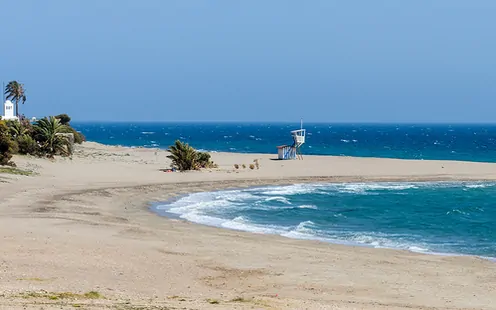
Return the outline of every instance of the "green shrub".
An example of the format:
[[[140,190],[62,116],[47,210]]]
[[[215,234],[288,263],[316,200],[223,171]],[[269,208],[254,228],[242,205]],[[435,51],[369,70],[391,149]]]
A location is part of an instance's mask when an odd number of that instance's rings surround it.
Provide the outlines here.
[[[171,154],[166,157],[172,160],[171,167],[181,171],[192,170],[198,170],[202,168],[213,168],[217,166],[210,160],[211,156],[205,152],[200,152],[196,151],[193,147],[189,146],[189,144],[176,140],[174,145],[170,146],[168,150]]]
[[[42,154],[51,157],[55,155],[62,155],[66,156],[71,155],[72,150],[69,143],[68,139],[64,136],[59,134],[63,133],[67,133],[67,126],[61,124],[59,119],[52,117],[39,119],[34,126],[35,136],[36,141],[40,144],[40,149]]]
[[[180,142],[182,141],[176,140],[174,145],[170,146],[168,150],[171,154],[166,157],[172,160],[172,168],[175,168],[181,171],[192,170],[197,169],[196,160],[197,162],[197,153],[194,148],[185,143]]]
[[[217,165],[212,161],[211,160],[211,156],[209,153],[203,152],[197,152],[197,164],[200,166],[197,168],[215,168]]]
[[[28,155],[35,155],[39,154],[39,147],[37,143],[31,136],[27,135],[22,135],[24,136],[21,136],[16,139],[18,147],[18,150],[19,154]]]
[[[25,120],[18,121],[16,120],[9,120],[4,123],[8,126],[9,132],[12,138],[14,138],[14,139],[23,135],[30,135],[34,132],[32,126],[29,121]]]
[[[16,143],[12,140],[10,135],[8,126],[6,125],[4,121],[0,121],[0,165],[4,165],[15,166],[15,164],[11,161],[12,155],[16,150]]]
[[[55,118],[59,119],[61,124],[64,125],[68,125],[70,123],[71,119],[71,117],[66,114],[58,114],[60,115],[56,115]]]

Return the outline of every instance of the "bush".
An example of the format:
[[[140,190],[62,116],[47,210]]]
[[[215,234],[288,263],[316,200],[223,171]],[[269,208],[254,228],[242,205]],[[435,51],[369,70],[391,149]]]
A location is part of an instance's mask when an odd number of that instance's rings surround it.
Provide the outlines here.
[[[186,143],[183,143],[178,140],[176,140],[174,145],[170,146],[168,150],[171,154],[166,157],[172,160],[172,167],[182,171],[197,169],[196,163],[197,159],[197,153],[194,148],[193,148]]]
[[[189,144],[176,140],[174,145],[170,146],[168,150],[171,154],[166,157],[172,160],[171,167],[181,171],[192,170],[198,170],[202,168],[213,168],[217,166],[210,160],[210,154],[204,152],[200,152],[196,151],[193,147],[189,146]]]
[[[29,135],[33,133],[33,129],[31,124],[26,120],[19,121],[13,120],[9,120],[5,122],[5,123],[9,130],[9,132],[12,138],[16,139],[18,137],[25,135]]]
[[[64,125],[69,125],[69,124],[71,120],[70,116],[69,116],[66,114],[60,114],[54,117],[58,119],[59,119],[61,124]]]
[[[4,121],[0,121],[0,165],[4,165],[15,166],[15,164],[11,161],[12,155],[16,150],[16,143],[12,140],[9,132],[9,128],[7,126]]]
[[[61,124],[59,119],[52,117],[39,119],[34,126],[35,138],[38,143],[39,143],[42,154],[51,157],[55,155],[60,155],[67,156],[72,154],[72,149],[69,141],[66,136],[61,134],[67,133],[67,126]]]
[[[215,168],[217,165],[212,161],[211,160],[211,156],[209,153],[203,152],[197,152],[197,164],[200,166],[197,168]]]
[[[24,135],[17,138],[17,140],[18,150],[19,154],[28,155],[37,155],[39,152],[39,147],[37,143],[31,136],[28,135]]]

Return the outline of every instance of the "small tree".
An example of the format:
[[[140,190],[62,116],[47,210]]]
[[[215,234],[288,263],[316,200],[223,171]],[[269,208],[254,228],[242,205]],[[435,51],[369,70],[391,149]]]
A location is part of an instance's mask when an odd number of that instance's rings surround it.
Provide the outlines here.
[[[66,114],[60,114],[54,117],[58,119],[59,119],[61,124],[64,125],[69,125],[70,121],[71,121],[71,117]]]
[[[174,145],[170,146],[168,150],[171,154],[166,157],[172,160],[172,168],[175,168],[181,171],[192,170],[197,169],[197,165],[198,155],[195,149],[190,146],[186,143],[176,140]]]
[[[60,134],[67,133],[67,127],[61,124],[59,119],[52,116],[48,118],[41,119],[34,125],[35,135],[35,140],[40,143],[41,151],[51,157],[58,154],[64,155],[66,156],[71,154],[71,149],[70,144],[67,138]]]
[[[171,167],[181,171],[192,170],[198,170],[202,168],[215,168],[216,166],[210,159],[211,155],[205,152],[200,152],[196,151],[193,147],[189,146],[189,144],[176,140],[174,145],[170,146],[168,150],[171,154],[166,157],[172,160]]]
[[[199,168],[215,168],[218,166],[211,160],[211,156],[209,153],[203,152],[197,152],[198,158],[198,162]]]

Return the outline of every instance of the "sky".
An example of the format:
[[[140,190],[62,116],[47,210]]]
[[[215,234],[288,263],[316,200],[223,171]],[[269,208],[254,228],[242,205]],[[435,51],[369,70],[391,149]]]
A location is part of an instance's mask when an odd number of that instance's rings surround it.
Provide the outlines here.
[[[218,1],[184,0],[33,0],[13,1],[1,0],[0,81],[19,80],[27,89],[27,100],[20,112],[31,117],[66,113],[79,121],[275,121],[349,122],[496,122],[496,0],[486,0],[345,1],[325,0],[300,1],[286,0]]]

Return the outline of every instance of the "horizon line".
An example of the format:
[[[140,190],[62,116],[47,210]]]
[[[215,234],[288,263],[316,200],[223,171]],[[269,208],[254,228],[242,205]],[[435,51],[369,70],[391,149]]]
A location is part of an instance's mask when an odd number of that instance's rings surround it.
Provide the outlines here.
[[[189,120],[176,120],[172,121],[168,120],[163,120],[159,121],[153,120],[76,120],[72,119],[70,123],[134,123],[163,124],[167,123],[172,124],[203,124],[207,123],[212,124],[212,123],[225,124],[274,124],[299,124],[301,121],[278,121],[274,120],[270,121],[240,121],[236,120],[232,121],[228,120],[197,120],[193,121]],[[331,124],[346,125],[496,125],[496,121],[492,122],[479,121],[465,122],[432,121],[401,121],[397,122],[391,121],[305,121],[303,118],[303,124],[326,124],[333,125]]]

